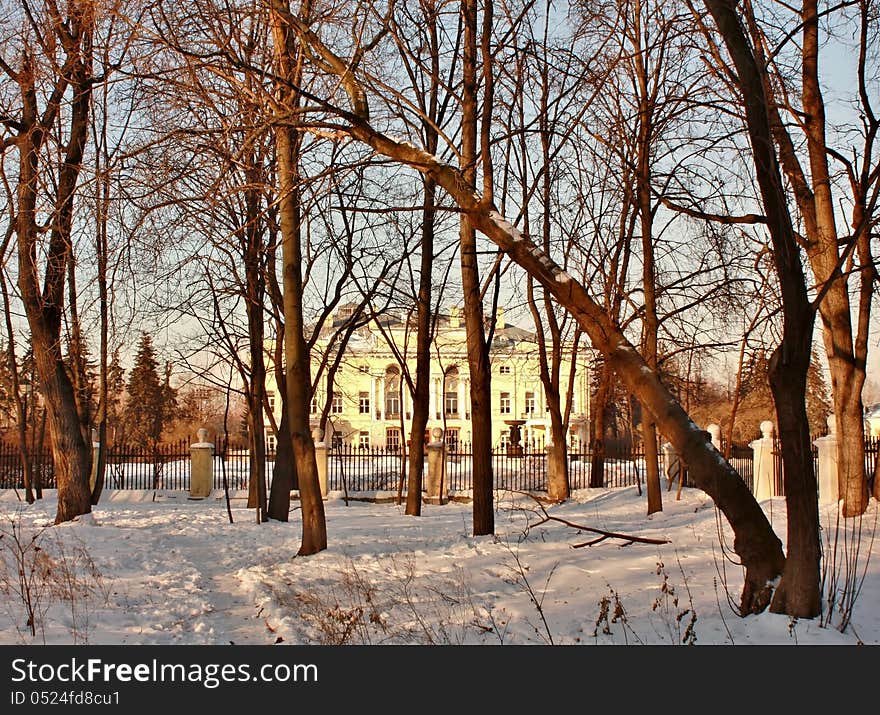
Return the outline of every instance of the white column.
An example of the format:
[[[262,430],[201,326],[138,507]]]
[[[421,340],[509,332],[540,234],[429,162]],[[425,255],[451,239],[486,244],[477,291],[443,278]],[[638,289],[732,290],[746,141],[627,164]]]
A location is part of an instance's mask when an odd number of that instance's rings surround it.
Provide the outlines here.
[[[721,429],[719,425],[713,423],[707,426],[707,430],[711,436],[711,442],[720,453],[721,449]]]
[[[436,396],[437,382],[435,377],[431,377],[429,381],[429,421],[432,421],[436,419]]]
[[[839,477],[837,462],[837,446],[836,423],[834,415],[829,415],[827,421],[829,432],[827,436],[816,439],[814,443],[818,450],[818,475],[819,499],[820,503],[831,504],[836,504],[840,500]]]
[[[763,421],[760,426],[763,437],[750,443],[753,450],[753,494],[758,501],[775,496],[775,457],[773,453],[774,444],[773,433],[773,423],[769,421]]]
[[[379,389],[379,395],[378,399],[379,403],[379,416],[380,421],[385,421],[385,380],[384,376],[378,379]]]
[[[376,413],[377,391],[377,381],[375,377],[371,375],[370,380],[370,420],[373,421]]]
[[[459,416],[463,419],[467,411],[465,400],[467,395],[467,391],[465,386],[466,380],[459,378],[458,397],[458,402]]]

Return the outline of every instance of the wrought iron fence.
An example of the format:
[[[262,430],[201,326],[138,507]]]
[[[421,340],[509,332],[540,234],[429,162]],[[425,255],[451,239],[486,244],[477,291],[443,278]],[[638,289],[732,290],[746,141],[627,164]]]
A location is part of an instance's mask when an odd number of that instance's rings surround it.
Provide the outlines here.
[[[151,448],[141,445],[116,445],[108,450],[104,485],[109,489],[147,489],[188,490],[190,482],[190,439]],[[343,445],[331,449],[328,456],[328,489],[354,492],[397,491],[402,480],[405,488],[407,466],[404,453],[397,449]],[[492,451],[494,488],[539,492],[547,490],[547,454],[542,444],[526,442],[521,454],[514,454],[504,446]],[[646,468],[644,451],[641,446],[614,444],[605,451],[602,486],[610,488],[623,487],[644,483]],[[247,450],[237,450],[220,440],[215,453],[213,467],[213,487],[221,490],[226,483],[231,490],[248,488],[251,471],[250,455]],[[457,442],[447,446],[443,481],[452,492],[467,492],[473,488],[473,453],[470,443]],[[21,455],[17,443],[0,442],[0,489],[23,489],[24,481]],[[594,461],[588,450],[576,449],[568,453],[569,486],[572,490],[589,488]],[[56,487],[51,451],[28,454],[33,483],[49,490]],[[751,490],[754,482],[752,448],[747,444],[732,444],[729,461]],[[880,437],[868,437],[865,444],[865,465],[869,480],[873,478],[880,451]],[[777,448],[776,493],[784,496],[781,461]],[[276,453],[268,452],[265,469],[267,484],[271,482]],[[813,445],[814,467],[818,475],[818,449]],[[664,475],[663,453],[661,449],[659,468]]]
[[[152,447],[145,445],[115,445],[107,449],[105,479],[105,489],[148,489],[185,490],[189,488],[190,462],[190,441],[185,439],[169,444],[163,444]]]

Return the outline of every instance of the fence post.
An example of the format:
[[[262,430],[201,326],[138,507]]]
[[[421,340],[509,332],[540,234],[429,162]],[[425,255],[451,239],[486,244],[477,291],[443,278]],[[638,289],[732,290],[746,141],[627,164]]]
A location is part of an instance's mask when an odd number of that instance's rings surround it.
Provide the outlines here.
[[[840,499],[839,476],[837,462],[837,446],[836,423],[834,415],[829,415],[827,419],[828,435],[815,439],[814,444],[818,450],[818,475],[819,501],[823,503],[834,504]]]
[[[441,495],[441,484],[445,462],[445,443],[443,439],[443,430],[435,427],[432,431],[432,440],[427,444],[428,460],[428,476],[426,488],[428,503],[443,504],[448,492],[448,482],[444,483],[444,494]]]
[[[99,435],[98,430],[92,429],[91,433],[92,435],[93,460],[90,475],[90,490],[94,491],[97,478],[97,475],[99,456],[101,445],[99,441]]]
[[[213,464],[214,444],[208,441],[208,431],[202,428],[197,431],[199,441],[190,445],[191,459],[190,498],[201,499],[209,496],[213,485]]]
[[[323,441],[324,433],[320,428],[315,428],[312,432],[314,444],[319,484],[322,497],[327,497],[328,493],[328,450],[326,442]]]
[[[775,491],[776,477],[775,472],[774,437],[773,438],[774,426],[770,420],[761,422],[760,426],[762,437],[749,443],[753,450],[753,492],[756,499],[761,500],[776,496]]]

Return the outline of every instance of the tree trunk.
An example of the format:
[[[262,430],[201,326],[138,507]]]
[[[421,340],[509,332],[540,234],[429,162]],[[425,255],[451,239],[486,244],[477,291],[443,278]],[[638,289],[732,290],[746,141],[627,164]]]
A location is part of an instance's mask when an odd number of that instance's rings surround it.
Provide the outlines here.
[[[659,323],[656,298],[656,275],[654,258],[653,217],[651,189],[652,181],[651,151],[653,139],[653,127],[652,106],[648,84],[648,69],[645,58],[648,50],[643,47],[642,14],[641,0],[635,0],[632,12],[633,16],[632,41],[634,47],[635,83],[638,93],[638,110],[636,194],[641,236],[643,267],[642,284],[644,295],[643,340],[643,355],[649,368],[656,371],[658,364],[658,341]],[[646,471],[647,515],[662,511],[662,493],[660,480],[656,426],[649,414],[643,412],[641,434],[644,448]]]
[[[268,508],[268,517],[275,520],[285,522],[289,521],[290,501],[290,491],[297,488],[292,449],[292,439],[290,435],[288,412],[284,405],[286,397],[282,403],[282,414],[278,429],[276,444],[276,452]],[[283,388],[284,382],[279,382],[279,388]]]
[[[604,474],[605,460],[605,441],[606,421],[609,399],[612,387],[613,374],[607,362],[603,360],[600,370],[598,383],[590,410],[590,476],[589,487],[594,488],[603,488],[605,484]]]
[[[807,294],[804,272],[773,143],[769,106],[763,76],[740,20],[732,5],[724,0],[704,0],[713,17],[735,66],[743,97],[747,126],[755,168],[773,246],[773,257],[782,297],[783,332],[781,344],[773,354],[770,378],[779,424],[788,514],[788,560],[772,606],[773,610],[797,617],[814,617],[820,613],[819,531],[817,485],[812,460],[805,398],[814,316]]]
[[[245,247],[245,306],[247,318],[250,364],[250,381],[248,386],[249,440],[250,452],[252,456],[249,484],[256,488],[249,491],[248,508],[259,508],[260,522],[266,521],[267,516],[266,471],[266,447],[262,415],[266,389],[266,372],[264,356],[265,331],[264,326],[264,309],[265,287],[263,267],[263,248],[262,235],[259,229],[262,211],[260,183],[261,176],[252,150],[248,157],[248,188],[245,193],[246,224],[242,229]]]
[[[67,54],[63,77],[56,80],[56,96],[41,117],[37,105],[40,90],[35,86],[36,74],[31,58],[26,53],[17,79],[22,99],[21,128],[16,140],[19,157],[16,234],[18,239],[19,288],[31,334],[33,353],[47,412],[58,492],[57,524],[91,512],[91,497],[89,487],[91,449],[83,437],[75,392],[61,352],[61,327],[64,310],[65,279],[69,262],[73,260],[71,239],[73,203],[88,133],[90,100],[92,84],[90,51],[94,17],[86,8],[77,7],[69,21],[72,42],[64,42],[64,49]],[[52,218],[47,247],[39,262],[37,208],[41,166],[40,156],[48,131],[61,111],[59,89],[62,96],[68,87],[73,93],[67,114],[69,118],[69,132],[63,158],[59,162]],[[39,263],[45,263],[42,291],[38,271]]]
[[[416,378],[413,399],[407,493],[406,514],[417,516],[421,515],[422,492],[425,446],[425,433],[429,419],[430,381],[431,305],[432,269],[433,263],[436,186],[432,180],[426,179],[424,183],[424,197],[425,205],[422,212],[422,231],[420,277],[417,311]],[[433,149],[428,151],[436,152],[436,138]]]
[[[462,215],[460,226],[460,257],[469,371],[472,433],[473,515],[473,532],[474,536],[494,533],[492,445],[491,375],[480,286],[475,228],[467,215]],[[477,52],[477,5],[475,0],[462,0],[462,21],[464,26],[463,59],[461,176],[473,192],[476,188],[477,136],[477,85],[476,74]]]
[[[309,421],[312,392],[310,373],[310,356],[304,336],[301,225],[298,164],[302,135],[285,124],[275,127],[277,159],[279,219],[282,242],[284,324],[287,406],[294,466],[298,479],[303,522],[300,555],[314,554],[326,548],[327,539],[323,500],[319,484],[315,451]],[[285,0],[273,0],[273,38],[280,74],[288,83],[278,83],[283,105],[294,114],[299,102],[299,94],[295,90],[302,75],[302,54],[296,46],[291,28],[278,14],[290,15]],[[300,9],[304,15],[308,13],[308,2]]]

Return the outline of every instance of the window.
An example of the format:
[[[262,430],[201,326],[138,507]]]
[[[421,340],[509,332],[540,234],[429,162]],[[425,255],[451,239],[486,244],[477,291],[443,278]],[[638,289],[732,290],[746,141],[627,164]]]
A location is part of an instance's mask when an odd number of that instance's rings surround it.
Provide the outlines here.
[[[525,414],[532,414],[536,413],[536,401],[534,392],[525,392]]]
[[[398,392],[386,394],[386,416],[398,416],[400,413],[400,393]]]
[[[446,429],[445,436],[445,440],[447,451],[454,453],[458,452],[460,442],[459,437],[459,430],[455,428]]]
[[[369,374],[369,366],[367,365],[360,365],[358,369],[359,369],[360,372],[365,374]]]
[[[266,450],[271,453],[276,451],[277,446],[277,442],[276,437],[273,433],[267,432],[265,440],[266,444]]]
[[[310,410],[312,415],[317,414],[318,410],[318,402],[317,397],[313,397],[311,401]]]
[[[331,440],[331,449],[341,449],[343,446],[343,435],[341,431],[334,430]]]
[[[459,385],[459,371],[457,366],[451,366],[446,371],[444,377],[444,414],[450,417],[457,418],[459,413],[458,395]]]
[[[500,438],[500,449],[505,450],[510,446],[510,435],[508,430],[506,430],[501,433]]]
[[[399,428],[386,428],[386,450],[392,452],[396,452],[400,451],[400,432]]]
[[[511,369],[509,365],[501,365],[499,369],[499,373],[502,374],[509,374],[511,373]]]
[[[343,398],[341,394],[334,392],[331,405],[331,414],[342,414],[343,410]]]
[[[401,405],[401,382],[399,369],[395,366],[391,366],[386,370],[385,379],[385,409],[386,417],[394,417],[400,415]]]
[[[509,392],[502,392],[500,396],[500,414],[511,414],[511,401]]]
[[[274,413],[276,408],[276,398],[274,392],[270,391],[271,392],[267,392],[267,399],[270,411]]]
[[[359,414],[370,414],[370,396],[369,392],[359,392]]]
[[[358,439],[358,446],[362,449],[366,449],[370,447],[370,433],[366,431],[360,431]]]

